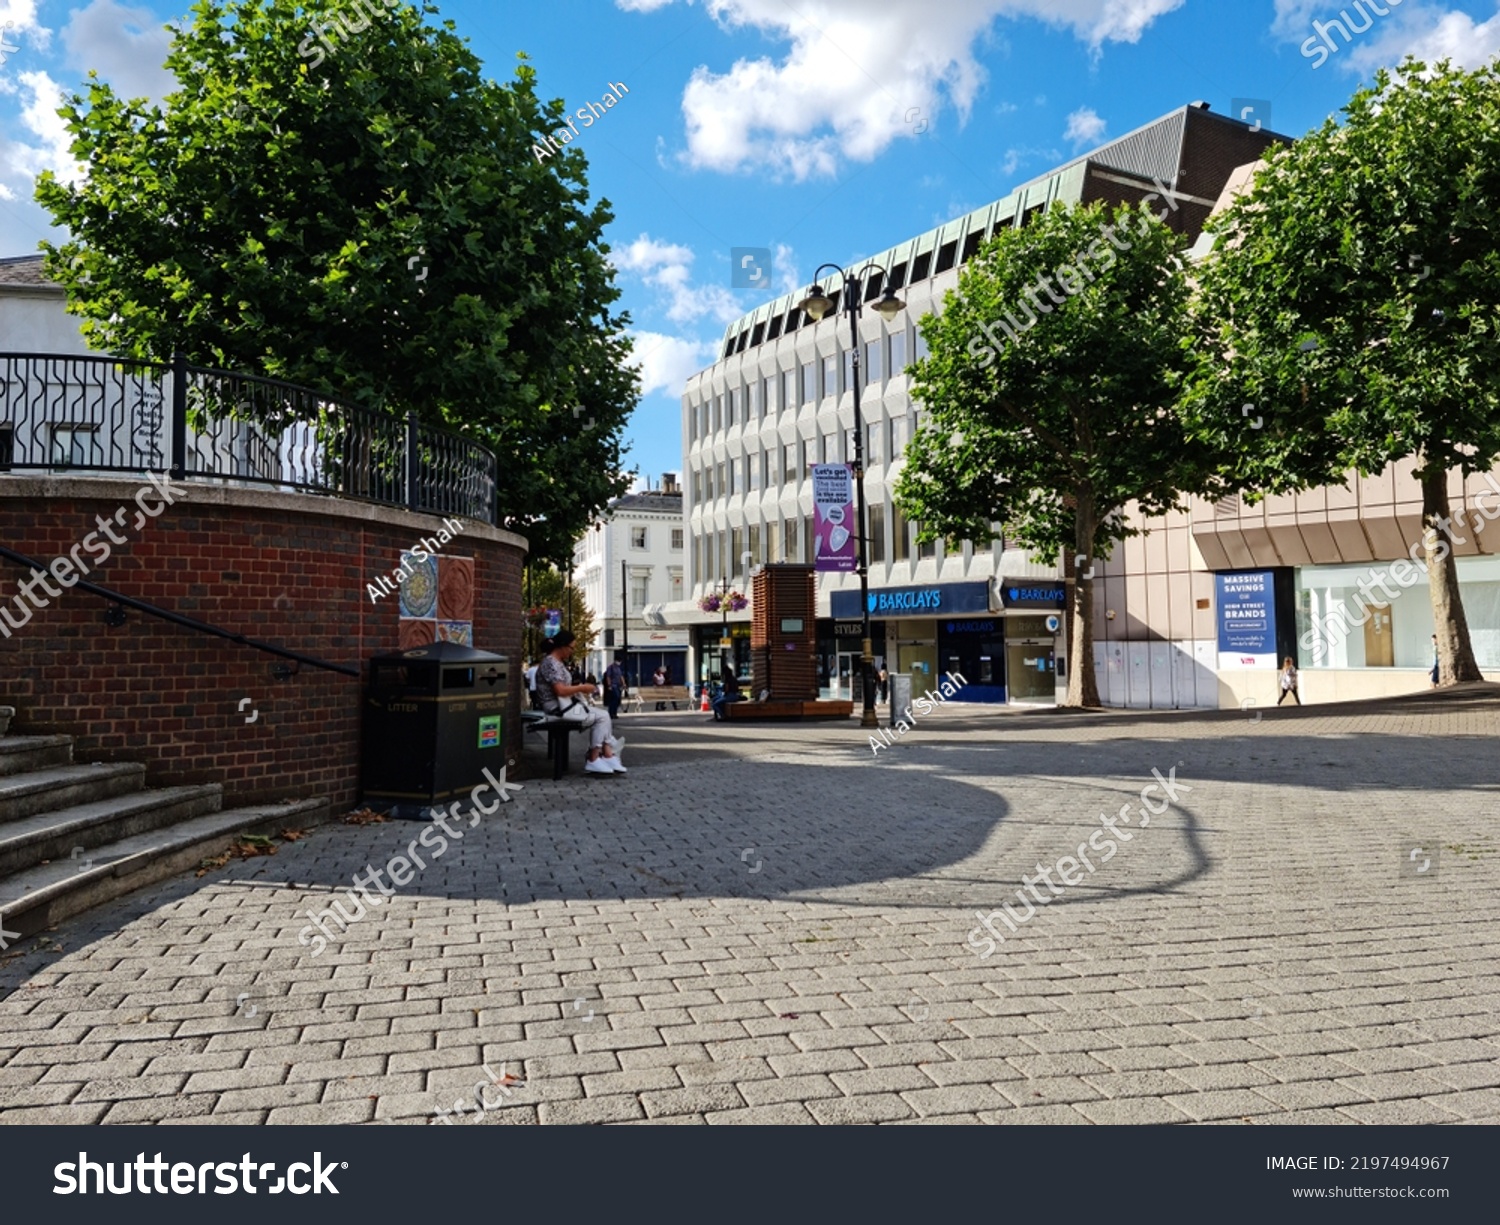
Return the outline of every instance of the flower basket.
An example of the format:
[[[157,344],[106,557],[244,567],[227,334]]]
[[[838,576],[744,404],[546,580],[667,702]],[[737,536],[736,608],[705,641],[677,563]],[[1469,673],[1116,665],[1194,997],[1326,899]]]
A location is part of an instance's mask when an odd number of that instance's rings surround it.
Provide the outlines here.
[[[698,605],[701,610],[710,613],[716,613],[722,611],[739,612],[748,607],[749,599],[737,590],[725,593],[714,592],[699,598]]]

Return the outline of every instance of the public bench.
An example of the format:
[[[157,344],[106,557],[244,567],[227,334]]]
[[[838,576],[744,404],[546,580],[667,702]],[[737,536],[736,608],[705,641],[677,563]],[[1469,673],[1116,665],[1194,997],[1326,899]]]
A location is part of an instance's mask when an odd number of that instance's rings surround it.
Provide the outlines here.
[[[522,718],[525,731],[546,732],[548,739],[548,752],[552,762],[554,782],[568,772],[569,756],[569,736],[572,732],[585,730],[582,724],[576,721],[551,717],[542,712],[522,711]]]

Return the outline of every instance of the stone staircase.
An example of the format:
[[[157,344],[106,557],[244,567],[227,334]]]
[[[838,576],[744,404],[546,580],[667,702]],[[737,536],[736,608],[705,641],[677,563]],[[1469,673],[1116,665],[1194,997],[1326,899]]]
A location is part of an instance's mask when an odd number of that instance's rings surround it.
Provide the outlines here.
[[[197,866],[204,859],[225,852],[244,836],[312,826],[328,819],[329,803],[316,799],[222,810],[222,786],[209,784],[144,789],[145,767],[139,763],[79,764],[73,761],[73,736],[8,734],[15,708],[0,706],[0,950],[93,906]]]

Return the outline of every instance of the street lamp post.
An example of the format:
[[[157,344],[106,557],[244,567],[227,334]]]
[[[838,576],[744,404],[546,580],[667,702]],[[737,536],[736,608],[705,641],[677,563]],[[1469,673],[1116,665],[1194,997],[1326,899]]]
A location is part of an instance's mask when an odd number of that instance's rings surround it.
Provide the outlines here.
[[[868,595],[868,521],[864,480],[864,424],[861,405],[861,344],[858,322],[862,309],[863,291],[867,276],[873,271],[884,280],[888,275],[885,269],[871,262],[852,274],[835,264],[824,264],[815,271],[813,287],[799,306],[816,324],[835,306],[817,282],[824,269],[832,269],[843,282],[840,302],[849,319],[851,340],[855,449],[854,464],[857,504],[857,565],[860,583],[863,634],[861,664],[863,705],[861,727],[877,728],[870,609]],[[887,286],[873,309],[887,322],[891,322],[906,306]]]

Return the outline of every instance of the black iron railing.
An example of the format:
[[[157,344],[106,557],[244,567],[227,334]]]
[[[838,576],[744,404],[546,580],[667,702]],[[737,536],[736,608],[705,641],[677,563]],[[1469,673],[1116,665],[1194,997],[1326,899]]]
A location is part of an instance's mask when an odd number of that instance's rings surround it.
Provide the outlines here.
[[[311,389],[272,379],[193,366],[179,356],[170,365],[115,357],[0,353],[0,471],[171,472],[174,478],[245,482],[403,507],[418,512],[496,523],[498,466],[493,452],[463,435],[423,425],[411,414],[401,417],[332,399]]]

